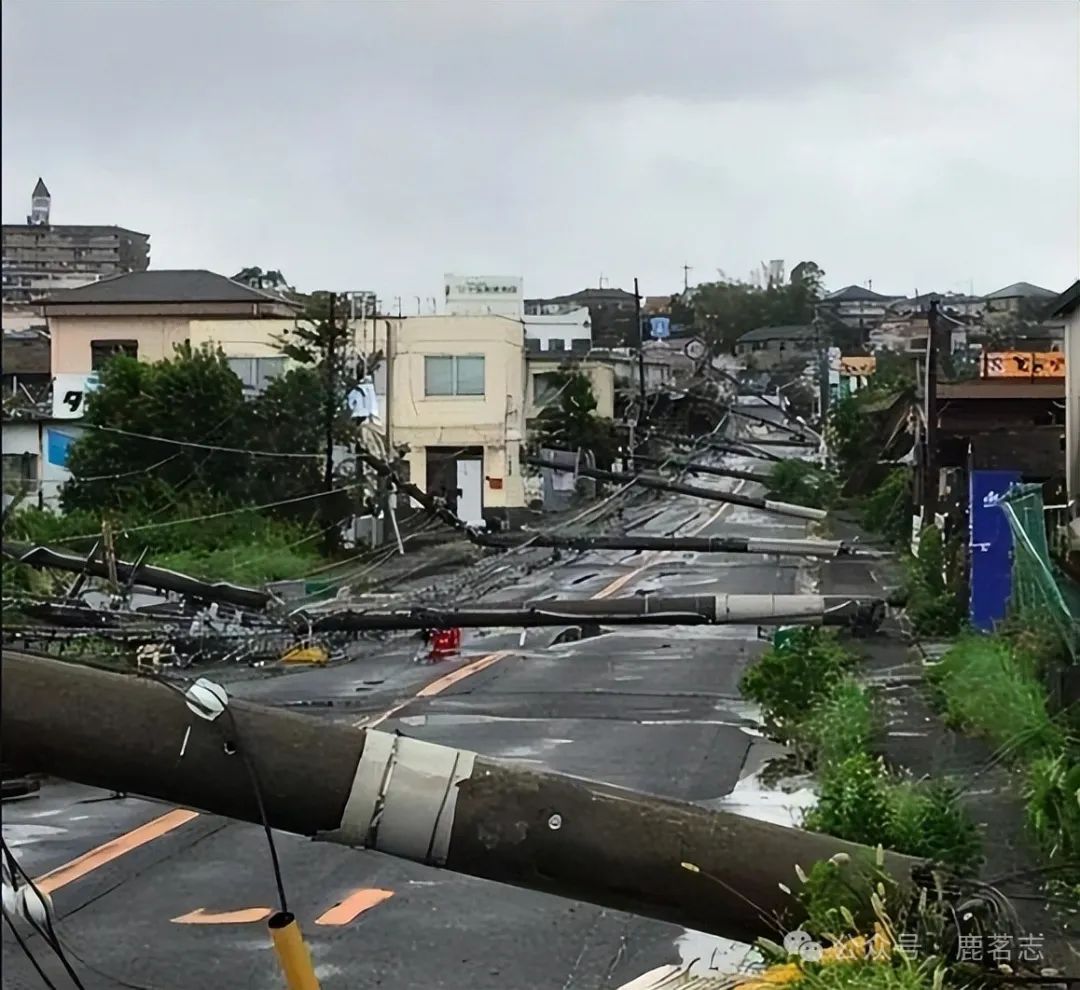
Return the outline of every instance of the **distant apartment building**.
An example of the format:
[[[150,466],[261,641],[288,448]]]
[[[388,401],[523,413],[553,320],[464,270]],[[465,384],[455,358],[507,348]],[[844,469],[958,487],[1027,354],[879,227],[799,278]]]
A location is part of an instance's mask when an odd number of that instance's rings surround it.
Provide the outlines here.
[[[526,346],[530,354],[544,354],[556,358],[564,354],[567,358],[582,357],[588,354],[593,345],[590,313],[586,307],[559,314],[526,314],[523,318]]]
[[[2,301],[6,307],[33,304],[55,292],[85,285],[105,276],[145,270],[149,265],[149,235],[117,226],[97,225],[55,225],[50,222],[51,195],[40,177],[32,193],[31,210],[24,224],[4,224],[2,242]]]
[[[818,331],[811,325],[789,325],[760,327],[742,334],[736,342],[736,355],[745,358],[747,369],[762,371],[803,364],[817,355],[820,344]]]

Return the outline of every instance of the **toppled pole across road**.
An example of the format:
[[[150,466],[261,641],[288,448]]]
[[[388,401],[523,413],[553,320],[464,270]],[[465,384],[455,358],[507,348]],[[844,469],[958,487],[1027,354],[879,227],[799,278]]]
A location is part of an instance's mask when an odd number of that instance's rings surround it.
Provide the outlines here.
[[[653,457],[636,454],[634,459],[641,463],[655,468],[667,465],[674,467],[685,473],[726,477],[758,483],[766,486],[770,484],[770,479],[768,475],[717,465],[705,464],[678,459]]]
[[[129,586],[138,585],[176,593],[189,598],[232,605],[241,608],[263,610],[275,600],[268,592],[225,582],[205,582],[182,573],[141,563],[135,564],[118,560],[115,563],[115,577]],[[4,542],[2,548],[3,558],[36,568],[61,570],[102,578],[110,578],[109,566],[105,561],[72,552],[20,543]]]
[[[654,551],[669,552],[776,554],[830,559],[842,556],[861,556],[874,557],[878,555],[858,550],[840,541],[726,537],[635,536],[565,537],[539,533],[529,535],[528,542],[531,546],[579,551],[600,550]],[[521,541],[513,543],[504,537],[493,537],[493,544],[510,549],[522,545]]]
[[[653,476],[600,470],[592,468],[579,467],[576,472],[585,477],[622,484],[634,483],[644,488],[687,495],[707,500],[719,501],[805,519],[819,520],[825,518],[827,514],[824,510],[757,497],[688,485]],[[565,467],[547,459],[530,457],[525,459],[528,465],[563,471]]]
[[[262,821],[251,777],[257,778],[269,827],[381,852],[459,873],[626,911],[748,943],[761,936],[777,938],[779,916],[801,919],[799,904],[781,887],[798,890],[796,871],[842,852],[852,858],[874,855],[870,849],[837,839],[586,780],[537,770],[404,736],[228,700],[229,716],[214,723],[194,716],[175,689],[150,680],[4,650],[1,736],[4,758],[71,781],[165,801],[248,822]],[[905,888],[912,891],[924,873],[921,860],[886,852],[883,867]]]
[[[469,608],[408,607],[397,609],[340,609],[309,617],[312,632],[507,627],[560,627],[586,622],[595,625],[706,625],[739,624],[765,625],[788,624],[847,626],[864,631],[878,628],[885,617],[885,600],[871,597],[855,598],[844,596],[741,594],[663,596],[645,595],[599,600],[554,600],[512,604],[475,605]]]

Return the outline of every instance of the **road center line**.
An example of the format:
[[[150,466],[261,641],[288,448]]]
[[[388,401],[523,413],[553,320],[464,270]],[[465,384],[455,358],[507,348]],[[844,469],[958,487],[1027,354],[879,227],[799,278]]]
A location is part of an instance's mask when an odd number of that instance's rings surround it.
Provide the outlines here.
[[[394,896],[394,891],[376,888],[363,888],[354,892],[316,919],[314,924],[328,926],[339,926],[348,924],[361,914]]]
[[[500,651],[483,656],[432,682],[410,697],[375,717],[361,719],[352,724],[358,728],[375,728],[418,699],[436,696],[449,687],[513,654],[513,651]],[[609,597],[640,575],[669,551],[659,551],[652,554],[638,567],[614,580],[603,589],[591,596],[589,600],[601,600]],[[732,507],[732,503],[724,503],[690,534],[698,535],[716,521],[721,514]],[[739,480],[731,493],[737,493],[748,482]]]
[[[175,809],[109,842],[97,847],[36,879],[35,883],[43,892],[52,893],[130,852],[176,829],[197,817],[199,813],[186,809]]]

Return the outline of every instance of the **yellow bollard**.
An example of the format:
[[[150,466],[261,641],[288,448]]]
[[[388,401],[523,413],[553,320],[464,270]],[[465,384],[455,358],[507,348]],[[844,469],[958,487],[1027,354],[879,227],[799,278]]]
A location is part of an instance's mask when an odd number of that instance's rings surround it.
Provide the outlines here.
[[[310,951],[303,939],[298,923],[291,913],[277,912],[268,920],[268,927],[286,982],[288,990],[321,990],[313,968]]]

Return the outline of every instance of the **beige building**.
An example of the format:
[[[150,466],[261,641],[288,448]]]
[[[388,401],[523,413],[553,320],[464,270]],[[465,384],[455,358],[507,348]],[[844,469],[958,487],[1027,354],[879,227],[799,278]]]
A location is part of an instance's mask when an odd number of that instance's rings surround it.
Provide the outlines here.
[[[389,431],[394,446],[406,445],[410,480],[425,490],[448,499],[465,522],[513,526],[525,511],[526,502],[521,460],[525,438],[525,402],[526,390],[524,330],[520,322],[497,316],[436,316],[384,320],[367,345],[388,355],[389,389],[384,366],[374,378],[381,411],[389,407]]]
[[[152,362],[172,357],[177,344],[221,342],[227,353],[239,357],[272,357],[275,337],[294,323],[299,307],[271,293],[255,289],[205,270],[163,270],[135,272],[108,278],[51,296],[41,305],[51,334],[51,374],[89,375],[113,354],[121,353]]]

